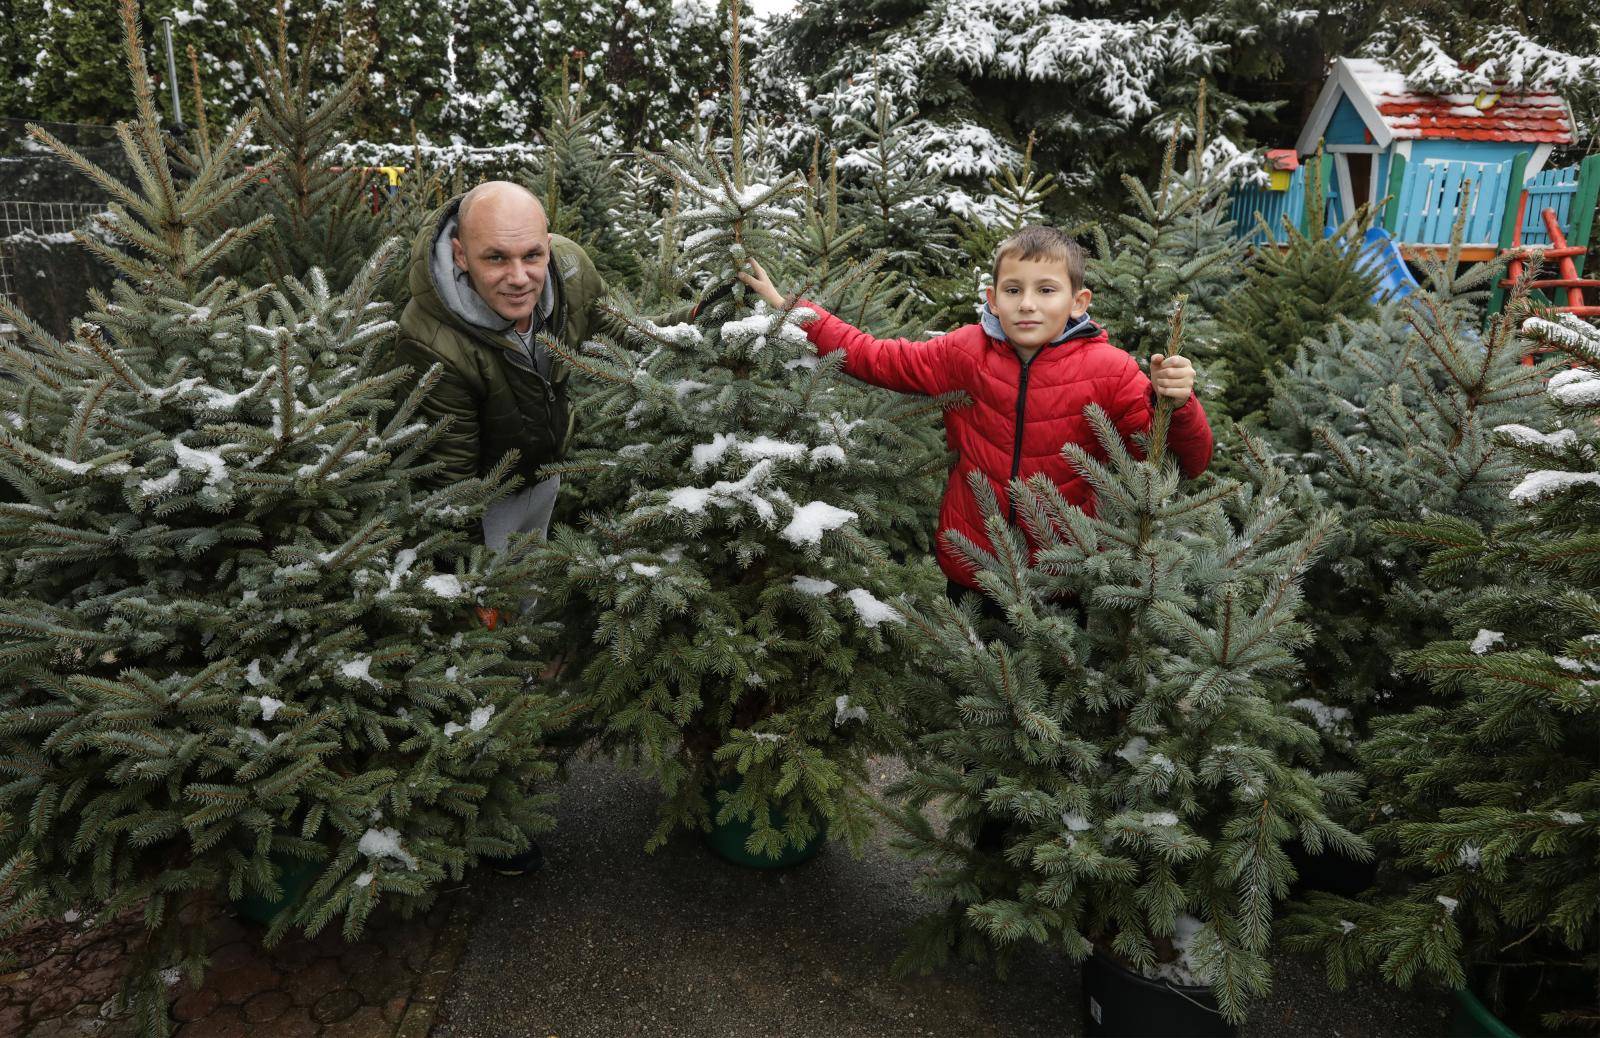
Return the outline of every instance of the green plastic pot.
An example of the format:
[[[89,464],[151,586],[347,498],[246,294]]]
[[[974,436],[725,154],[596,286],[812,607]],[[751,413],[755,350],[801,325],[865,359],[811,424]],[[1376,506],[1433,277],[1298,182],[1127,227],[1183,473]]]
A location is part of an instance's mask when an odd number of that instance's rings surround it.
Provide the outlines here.
[[[1520,1038],[1518,1033],[1506,1025],[1487,1008],[1470,989],[1462,988],[1454,992],[1457,1004],[1450,1026],[1449,1038]]]
[[[315,880],[321,866],[316,862],[273,856],[272,861],[279,870],[278,884],[284,894],[281,898],[273,899],[254,893],[249,893],[234,903],[236,913],[241,917],[263,925],[268,925],[282,912],[293,907],[302,897]]]
[[[739,866],[758,869],[772,869],[792,867],[801,864],[815,856],[826,842],[826,834],[820,819],[812,817],[817,834],[802,847],[786,846],[778,857],[771,858],[761,854],[753,854],[746,849],[746,843],[754,831],[753,820],[734,819],[726,824],[718,824],[715,819],[719,808],[718,791],[736,791],[740,784],[739,780],[729,780],[706,788],[712,812],[712,827],[706,835],[706,843],[720,857]],[[782,829],[787,823],[787,818],[781,811],[773,810],[770,817],[775,828]]]

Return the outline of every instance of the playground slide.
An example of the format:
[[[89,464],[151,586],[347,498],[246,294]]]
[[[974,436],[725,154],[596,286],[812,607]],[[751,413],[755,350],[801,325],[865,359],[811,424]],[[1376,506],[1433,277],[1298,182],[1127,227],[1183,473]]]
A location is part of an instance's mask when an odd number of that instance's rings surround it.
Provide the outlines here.
[[[1362,254],[1357,266],[1360,270],[1379,273],[1379,281],[1373,295],[1374,303],[1382,303],[1392,298],[1405,298],[1418,286],[1390,233],[1382,227],[1373,227],[1366,232],[1361,246]]]

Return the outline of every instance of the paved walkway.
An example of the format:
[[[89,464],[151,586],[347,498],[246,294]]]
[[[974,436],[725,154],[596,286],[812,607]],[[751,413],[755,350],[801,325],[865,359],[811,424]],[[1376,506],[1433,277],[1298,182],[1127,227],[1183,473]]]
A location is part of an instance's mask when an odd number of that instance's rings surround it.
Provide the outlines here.
[[[550,866],[541,876],[514,879],[480,874],[472,886],[478,916],[433,1030],[436,1038],[609,1038],[621,1035],[710,1036],[1064,1036],[1080,1034],[1078,970],[1065,958],[1033,948],[1002,983],[985,967],[959,965],[935,975],[894,981],[888,974],[904,929],[928,904],[909,889],[916,868],[878,844],[859,862],[838,847],[793,870],[766,872],[725,864],[689,835],[648,856],[642,848],[654,825],[655,798],[648,784],[603,764],[579,763],[561,798],[558,829],[544,841]],[[1319,963],[1280,958],[1274,995],[1257,1006],[1245,1033],[1248,1038],[1406,1038],[1441,1033],[1447,1001],[1435,993],[1402,993],[1373,983],[1339,994],[1326,989]]]
[[[270,951],[259,946],[263,928],[213,911],[209,969],[199,990],[174,987],[171,1012],[178,1038],[243,1038],[246,1034],[274,1038],[424,1038],[431,1028],[439,996],[460,953],[469,924],[469,903],[456,891],[423,917],[408,921],[381,912],[372,919],[360,943],[346,944],[335,924],[315,939],[287,938]],[[93,930],[76,919],[55,920],[31,928],[13,943],[19,964],[0,978],[0,1037],[49,1038],[90,1035],[117,1038],[134,1034],[131,1022],[114,1014],[113,996],[125,973],[128,949],[139,935],[137,918],[130,916]]]

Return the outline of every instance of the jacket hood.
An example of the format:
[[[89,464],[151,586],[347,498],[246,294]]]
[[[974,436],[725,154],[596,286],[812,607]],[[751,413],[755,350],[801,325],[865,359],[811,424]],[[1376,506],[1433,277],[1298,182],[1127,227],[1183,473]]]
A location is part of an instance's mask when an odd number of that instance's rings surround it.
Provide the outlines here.
[[[1102,331],[1085,313],[1075,318],[1069,318],[1061,333],[1045,345],[1054,346],[1070,340],[1092,337]],[[999,318],[987,301],[982,304],[980,323],[984,332],[989,338],[1002,343],[1008,342]]]
[[[509,339],[513,336],[513,322],[496,313],[472,287],[469,275],[455,265],[451,242],[459,223],[459,209],[462,196],[457,196],[440,208],[429,222],[414,244],[409,282],[412,297],[434,317]],[[533,330],[539,330],[547,323],[555,307],[555,270],[553,262],[543,284],[540,300],[535,308]]]

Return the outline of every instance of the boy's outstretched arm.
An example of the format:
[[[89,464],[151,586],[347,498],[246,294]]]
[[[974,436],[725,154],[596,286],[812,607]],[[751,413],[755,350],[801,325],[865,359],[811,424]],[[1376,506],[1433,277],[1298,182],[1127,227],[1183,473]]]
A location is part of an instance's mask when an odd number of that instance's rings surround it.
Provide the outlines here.
[[[1151,358],[1151,376],[1147,377],[1132,357],[1128,357],[1128,370],[1118,388],[1114,402],[1108,410],[1125,442],[1132,444],[1134,435],[1149,432],[1157,398],[1166,397],[1174,403],[1168,430],[1168,447],[1174,454],[1185,477],[1194,478],[1206,471],[1213,453],[1214,437],[1204,410],[1193,391],[1194,370],[1187,358],[1154,354]]]
[[[899,392],[939,395],[967,388],[964,375],[973,363],[967,352],[955,347],[949,334],[924,341],[873,338],[809,300],[795,300],[780,293],[757,262],[751,258],[748,270],[739,273],[741,280],[776,310],[802,305],[818,315],[802,327],[820,355],[845,350],[844,372],[865,382]]]

